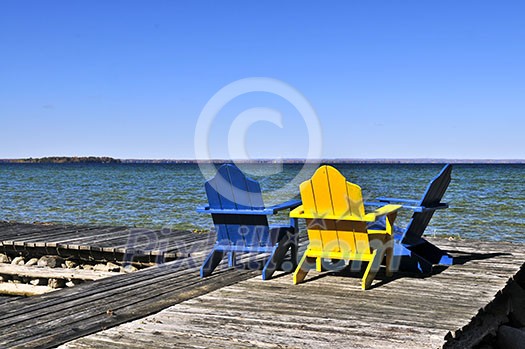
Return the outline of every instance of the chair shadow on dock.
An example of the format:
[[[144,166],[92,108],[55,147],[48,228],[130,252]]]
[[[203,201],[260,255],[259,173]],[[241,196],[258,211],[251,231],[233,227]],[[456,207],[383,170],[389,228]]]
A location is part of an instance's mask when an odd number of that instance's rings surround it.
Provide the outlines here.
[[[263,254],[261,255],[255,255],[253,256],[247,255],[243,258],[237,261],[233,266],[229,266],[226,262],[222,266],[222,268],[230,268],[242,270],[257,270],[262,272],[270,256],[267,254]],[[293,263],[290,254],[288,253],[280,266],[277,266],[276,271],[278,273],[271,277],[273,278],[278,278],[291,275],[295,269],[296,263]]]
[[[450,268],[450,266],[442,265],[434,265],[430,273],[424,273],[410,272],[401,270],[397,271],[390,277],[386,275],[384,265],[379,270],[375,278],[377,282],[371,285],[370,289],[378,288],[394,281],[405,278],[423,279],[430,278],[441,273]],[[469,262],[479,260],[484,260],[501,256],[512,256],[512,253],[473,253],[456,250],[446,251],[454,257],[452,265],[463,265]],[[353,268],[349,265],[339,270],[325,271],[308,279],[307,282],[309,282],[329,276],[349,277],[356,278],[361,278],[366,267],[366,263],[362,263],[359,269]],[[289,273],[284,273],[278,276],[286,275]]]
[[[452,251],[454,254],[453,265],[462,265],[468,262],[476,260],[483,260],[501,256],[512,256],[512,254],[510,253],[475,253],[459,251]]]
[[[423,279],[429,278],[439,274],[451,267],[444,265],[435,265],[430,273],[425,273],[411,272],[400,270],[395,272],[393,276],[386,276],[384,266],[381,267],[375,278],[378,281],[372,285],[371,289],[377,288],[396,280],[404,278]],[[325,261],[325,266],[329,266],[322,272],[307,279],[306,283],[330,276],[334,276],[356,278],[361,278],[366,268],[366,263],[362,263],[357,268],[349,264],[342,268],[330,268],[330,261]],[[450,250],[446,252],[453,256],[453,265],[463,265],[470,262],[478,260],[484,260],[501,256],[511,256],[511,253],[478,253],[466,252],[458,250]],[[243,260],[239,261],[232,267],[236,269],[255,270],[262,270],[267,256],[259,256],[247,257]],[[272,278],[289,277],[293,271],[292,264],[288,257],[282,267],[277,270],[281,271]],[[226,264],[222,268],[228,268]],[[290,263],[289,267],[286,263]]]

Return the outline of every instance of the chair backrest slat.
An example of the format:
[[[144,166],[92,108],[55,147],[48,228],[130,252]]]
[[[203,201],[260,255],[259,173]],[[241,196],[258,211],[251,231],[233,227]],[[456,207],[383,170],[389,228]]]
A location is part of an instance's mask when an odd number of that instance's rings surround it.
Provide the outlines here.
[[[420,206],[427,208],[432,208],[439,205],[451,181],[452,165],[447,164],[436,177],[434,177],[427,187],[427,188],[420,201]],[[434,213],[434,210],[429,210],[424,212],[414,212],[402,237],[402,241],[406,243],[414,243],[421,238]]]
[[[205,190],[207,195],[210,208],[215,209],[244,210],[259,210],[264,208],[260,187],[257,182],[247,177],[235,166],[230,164],[227,164],[220,167],[215,176],[205,184]],[[266,215],[252,214],[220,214],[214,213],[212,216],[217,234],[217,240],[223,243],[228,243],[234,245],[254,246],[259,245],[265,246],[272,243],[269,239],[269,234],[268,221]]]
[[[322,219],[327,215],[341,216],[346,215],[352,215],[357,218],[361,218],[365,215],[361,187],[347,181],[341,173],[331,166],[321,166],[315,173],[310,180],[303,182],[300,187],[303,209],[320,219],[307,220],[310,248],[339,252],[349,251],[357,253],[369,253],[370,249],[365,222],[358,222],[340,221],[332,219]]]
[[[427,188],[420,202],[420,205],[426,207],[434,207],[440,203],[451,181],[452,164],[447,164],[436,177],[432,179]]]

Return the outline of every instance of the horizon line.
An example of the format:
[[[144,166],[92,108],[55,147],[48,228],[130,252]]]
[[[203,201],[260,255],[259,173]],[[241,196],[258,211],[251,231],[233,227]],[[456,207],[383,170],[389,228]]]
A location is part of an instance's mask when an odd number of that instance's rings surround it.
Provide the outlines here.
[[[246,159],[228,159],[224,158],[206,159],[194,159],[182,158],[178,159],[160,158],[115,158],[107,156],[44,156],[46,157],[5,158],[0,158],[0,162],[9,162],[35,160],[53,158],[75,158],[79,159],[90,158],[111,159],[119,161],[123,163],[145,163],[149,162],[182,163],[217,163],[224,162],[255,163],[313,163],[321,162],[338,163],[393,163],[436,164],[440,163],[471,164],[494,164],[498,163],[503,164],[525,164],[525,159],[496,159],[486,158],[482,159],[462,158],[457,158],[453,159],[449,158],[321,158],[317,159],[297,158],[286,158],[282,159],[268,158]]]

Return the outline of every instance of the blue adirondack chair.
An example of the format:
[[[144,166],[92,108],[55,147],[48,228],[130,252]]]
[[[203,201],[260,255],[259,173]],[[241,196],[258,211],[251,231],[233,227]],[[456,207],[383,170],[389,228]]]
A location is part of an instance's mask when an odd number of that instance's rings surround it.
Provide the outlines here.
[[[290,225],[284,226],[269,226],[267,216],[286,209],[293,209],[301,204],[301,200],[292,200],[275,206],[265,207],[263,201],[259,182],[245,176],[235,165],[227,164],[221,166],[215,176],[204,184],[209,205],[197,208],[197,212],[211,214],[216,232],[216,241],[213,248],[201,268],[200,275],[204,277],[210,275],[220,263],[225,255],[229,255],[229,267],[235,266],[236,253],[269,253],[270,255],[264,266],[262,273],[263,280],[269,279],[282,262],[288,250],[291,249],[291,270],[296,267],[297,259],[298,232],[297,219],[290,219]]]
[[[376,199],[383,204],[397,203],[408,209],[413,210],[413,214],[406,228],[395,227],[394,234],[394,257],[393,266],[403,270],[417,271],[425,273],[431,272],[433,265],[452,265],[453,261],[452,257],[442,250],[422,237],[425,230],[435,211],[441,209],[448,208],[448,204],[440,202],[446,192],[451,180],[452,165],[446,164],[439,174],[429,183],[425,192],[420,200],[413,200],[382,197]],[[374,229],[374,227],[369,227],[369,229]]]

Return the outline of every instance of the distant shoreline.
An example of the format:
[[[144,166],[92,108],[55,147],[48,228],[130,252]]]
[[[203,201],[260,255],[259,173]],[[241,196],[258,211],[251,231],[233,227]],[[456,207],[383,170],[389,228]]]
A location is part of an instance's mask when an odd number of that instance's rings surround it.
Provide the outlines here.
[[[93,163],[110,164],[121,163],[121,160],[108,157],[96,157],[92,156],[88,157],[74,157],[56,156],[51,157],[35,158],[13,159],[0,159],[0,163],[10,163],[33,164],[37,163],[52,164],[79,163],[80,164]]]
[[[308,161],[304,159],[284,159],[280,160],[270,159],[240,160],[223,159],[203,160],[173,159],[117,159],[109,157],[46,157],[42,158],[6,159],[0,159],[0,163],[37,164],[86,164],[90,163],[107,164],[188,164],[209,163],[216,164],[233,162],[238,163],[270,164],[274,163],[295,164],[302,164]],[[446,163],[457,164],[525,164],[525,159],[426,159],[351,159],[338,158],[334,159],[323,159],[314,161],[310,160],[308,162],[317,162],[329,164],[442,164]]]

